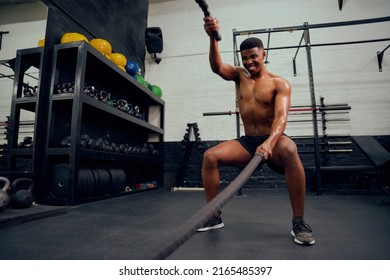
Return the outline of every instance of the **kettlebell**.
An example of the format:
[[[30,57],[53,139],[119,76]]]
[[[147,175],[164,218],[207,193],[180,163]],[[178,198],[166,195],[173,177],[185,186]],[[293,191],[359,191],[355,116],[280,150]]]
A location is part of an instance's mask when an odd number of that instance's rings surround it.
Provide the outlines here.
[[[11,201],[12,205],[16,208],[28,208],[32,205],[33,201],[33,196],[32,192],[34,185],[33,180],[29,178],[19,178],[12,182],[12,184],[11,189],[14,194],[11,197]]]
[[[2,189],[0,189],[0,211],[3,211],[8,205],[10,201],[10,197],[8,193],[8,192],[10,188],[10,182],[8,178],[4,177],[0,177],[0,182],[4,182],[4,185]]]

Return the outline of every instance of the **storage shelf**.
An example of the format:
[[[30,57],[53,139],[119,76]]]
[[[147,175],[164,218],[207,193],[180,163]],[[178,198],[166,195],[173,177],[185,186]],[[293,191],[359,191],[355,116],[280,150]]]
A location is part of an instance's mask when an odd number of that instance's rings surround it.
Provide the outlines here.
[[[22,97],[24,73],[32,66],[41,70],[43,51],[43,47],[17,51],[16,71],[10,125],[11,138],[12,143],[7,160],[10,171],[23,159],[27,159],[41,182],[36,189],[39,201],[51,204],[65,204],[70,205],[140,192],[145,190],[135,190],[138,185],[148,182],[156,182],[155,186],[147,190],[155,189],[163,186],[164,161],[161,152],[164,134],[164,101],[125,72],[85,41],[65,44],[54,45],[51,54],[51,72],[45,81],[50,90],[39,92],[42,96]],[[20,116],[22,109],[35,113],[36,119],[46,123],[33,123],[33,132],[38,127],[44,127],[44,133],[39,134],[41,140],[31,148],[17,148],[18,131],[21,125]],[[109,92],[113,100],[125,100],[129,103],[140,108],[140,118],[110,106],[84,93],[85,85],[94,86],[97,90]],[[128,147],[149,147],[143,153],[138,150],[116,152],[107,150],[87,148],[81,145],[81,136],[86,134],[92,139],[108,141],[108,147],[114,143]],[[73,86],[73,92],[58,93],[58,86],[70,82]],[[126,186],[135,186],[132,192],[122,192]],[[153,120],[148,120],[153,110]],[[148,143],[151,136],[154,142]],[[39,164],[35,164],[37,157]],[[105,189],[104,185],[111,185]],[[96,189],[90,193],[91,188]]]
[[[160,128],[152,125],[145,121],[137,118],[125,112],[119,110],[115,108],[111,107],[106,104],[84,95],[81,99],[82,99],[83,102],[101,110],[101,111],[108,112],[111,114],[138,125],[142,127],[146,128],[156,133],[163,134],[163,129]]]
[[[35,106],[36,101],[36,97],[19,97],[18,99],[17,97],[16,103],[19,104],[34,104]]]
[[[103,160],[118,161],[135,162],[150,163],[150,162],[162,164],[162,157],[142,156],[144,155],[129,154],[112,152],[97,150],[88,149],[80,148],[80,158]],[[71,153],[71,148],[48,148],[48,155],[69,156]],[[21,155],[28,155],[27,150],[24,154],[22,151],[17,152]],[[30,151],[31,154],[31,148]]]
[[[33,153],[33,149],[29,148],[14,148],[10,151],[13,155],[18,156],[24,156],[31,157]]]
[[[140,101],[145,101],[153,105],[165,105],[165,101],[158,97],[151,91],[147,88],[143,87],[136,79],[132,77],[121,69],[110,60],[100,53],[88,43],[84,42],[74,42],[76,43],[71,43],[56,45],[54,49],[57,53],[63,51],[65,56],[70,59],[76,52],[73,50],[77,49],[85,55],[86,63],[87,63],[85,71],[87,72],[90,70],[91,73],[86,73],[85,82],[88,86],[94,86],[88,82],[89,77],[95,78],[99,78],[99,81],[94,82],[108,81],[112,81],[109,83],[113,83],[112,87],[119,89],[125,87],[132,96],[127,97],[135,98]]]
[[[164,132],[162,128],[152,125],[145,121],[135,117],[131,115],[116,108],[114,108],[104,103],[90,97],[84,94],[82,94],[80,98],[82,102],[91,106],[99,110],[104,113],[105,112],[117,117],[133,123],[137,125],[145,128],[155,133],[162,134]],[[51,97],[55,103],[56,101],[71,100],[75,97],[73,93],[67,93],[65,94],[56,94]]]

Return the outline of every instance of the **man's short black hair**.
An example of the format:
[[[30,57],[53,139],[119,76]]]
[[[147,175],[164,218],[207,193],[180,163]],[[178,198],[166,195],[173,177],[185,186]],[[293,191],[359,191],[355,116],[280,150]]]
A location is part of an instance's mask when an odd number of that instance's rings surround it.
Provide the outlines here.
[[[260,49],[263,49],[263,42],[259,38],[251,37],[246,39],[240,44],[240,51],[250,49],[257,47]]]

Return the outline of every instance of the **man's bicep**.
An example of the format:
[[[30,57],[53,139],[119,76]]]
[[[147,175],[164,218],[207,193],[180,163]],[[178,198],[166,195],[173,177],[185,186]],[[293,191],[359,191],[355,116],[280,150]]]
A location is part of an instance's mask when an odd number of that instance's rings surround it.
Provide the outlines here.
[[[239,73],[237,69],[237,67],[235,67],[229,64],[222,64],[219,70],[219,73],[218,73],[223,79],[231,81],[232,80],[237,80]]]
[[[291,100],[291,86],[289,82],[285,80],[279,84],[277,88],[276,102],[277,112],[275,113],[282,113],[280,114],[287,113],[288,115],[289,108],[290,110]]]

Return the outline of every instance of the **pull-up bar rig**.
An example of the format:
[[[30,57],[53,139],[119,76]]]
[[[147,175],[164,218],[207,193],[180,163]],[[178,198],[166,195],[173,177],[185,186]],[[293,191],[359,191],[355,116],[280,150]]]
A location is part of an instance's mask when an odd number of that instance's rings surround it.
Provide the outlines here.
[[[298,45],[278,47],[269,47],[270,38],[271,33],[282,32],[292,32],[300,30],[306,31],[304,30],[323,28],[336,27],[367,24],[384,22],[386,21],[390,21],[390,17],[382,17],[380,18],[366,19],[362,20],[358,20],[339,22],[329,23],[313,24],[309,24],[306,22],[300,26],[295,26],[272,28],[249,30],[238,31],[235,29],[233,29],[233,35],[235,59],[235,64],[239,66],[239,60],[238,55],[239,51],[237,48],[236,36],[245,35],[250,35],[257,34],[268,33],[267,47],[263,49],[270,51],[270,50],[291,49],[297,49],[295,54],[293,58],[293,62],[294,76],[296,76],[296,58],[300,48],[304,47],[308,47],[307,44],[301,45],[305,35],[304,31],[301,37]],[[316,44],[310,44],[310,47],[321,47],[328,46],[347,45],[354,44],[373,43],[377,42],[390,41],[390,38],[381,38],[377,39],[352,41],[337,42]],[[377,52],[378,66],[380,72],[382,72],[382,65],[383,57],[385,52],[390,46],[389,44],[384,50]],[[267,56],[265,62],[269,64],[268,57],[268,51]]]
[[[356,25],[369,24],[390,21],[390,16],[384,17],[369,19],[317,24],[310,24],[306,21],[303,25],[261,29],[247,30],[238,31],[234,28],[233,31],[234,66],[240,66],[239,55],[239,51],[237,45],[237,36],[259,34],[268,34],[267,50],[285,49],[296,48],[297,50],[293,60],[294,75],[296,75],[296,67],[295,60],[300,48],[304,47],[306,51],[311,102],[311,106],[314,142],[315,160],[315,178],[317,194],[320,194],[321,181],[320,166],[321,168],[320,155],[320,148],[318,131],[317,108],[315,91],[311,51],[311,47],[330,46],[349,44],[356,44],[376,42],[386,41],[390,41],[390,38],[386,38],[371,40],[367,40],[346,42],[342,42],[318,44],[311,44],[309,30],[314,29],[336,27]],[[294,32],[302,29],[303,33],[298,46],[292,46],[276,47],[270,48],[269,45],[271,33],[282,32]],[[387,47],[381,52],[377,52],[379,71],[382,72],[382,63],[384,52],[389,48]],[[239,116],[237,113],[236,116],[237,136],[240,137],[240,129]],[[265,62],[268,63],[268,51]],[[236,101],[236,108],[238,108],[237,99]],[[304,39],[305,44],[301,45]]]

